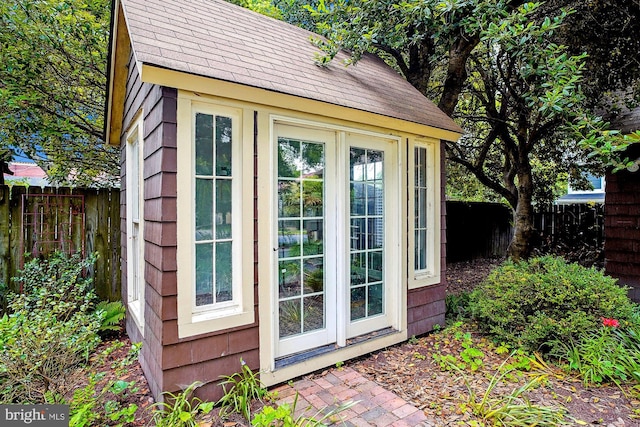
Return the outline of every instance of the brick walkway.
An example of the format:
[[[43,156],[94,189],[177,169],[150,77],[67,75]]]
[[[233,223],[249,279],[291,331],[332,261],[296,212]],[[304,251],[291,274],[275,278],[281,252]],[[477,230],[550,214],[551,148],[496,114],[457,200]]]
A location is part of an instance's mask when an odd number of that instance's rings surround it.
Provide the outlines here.
[[[335,424],[350,427],[372,426],[413,427],[419,426],[428,427],[433,426],[426,421],[426,417],[424,413],[395,394],[367,379],[359,373],[350,368],[331,368],[326,373],[309,376],[298,380],[291,385],[282,385],[275,388],[278,392],[279,399],[278,403],[293,403],[297,391],[298,397],[295,415],[313,416],[317,419],[323,415],[316,416],[320,411],[325,412],[345,402],[353,401],[358,403],[330,418]]]

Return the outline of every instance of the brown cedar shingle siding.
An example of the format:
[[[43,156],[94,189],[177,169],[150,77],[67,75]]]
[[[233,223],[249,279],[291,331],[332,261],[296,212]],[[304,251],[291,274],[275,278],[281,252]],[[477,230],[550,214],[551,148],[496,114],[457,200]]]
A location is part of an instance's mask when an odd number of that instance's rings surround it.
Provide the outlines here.
[[[365,55],[356,66],[345,67],[343,63],[347,56],[342,52],[327,67],[319,67],[313,62],[314,55],[321,52],[310,41],[314,34],[302,29],[219,0],[123,0],[122,2],[137,61],[141,63],[203,76],[371,112],[457,132],[460,128],[391,68],[372,55]]]
[[[614,174],[608,174],[606,180],[605,215],[605,267],[607,274],[619,279],[620,284],[631,287],[629,294],[635,301],[640,301],[640,173],[636,172],[621,171]],[[636,144],[629,149],[628,156],[633,159],[640,156],[640,144]]]
[[[176,391],[185,385],[197,380],[212,383],[198,390],[199,396],[212,400],[220,398],[220,388],[215,386],[220,374],[236,372],[240,369],[240,355],[254,368],[259,367],[258,350],[258,324],[183,339],[179,339],[177,334],[176,193],[176,165],[177,133],[176,120],[177,90],[144,84],[131,99],[143,105],[144,119],[144,160],[145,271],[146,285],[145,335],[141,358],[143,369],[150,380],[150,388],[156,398],[160,398],[162,391]],[[127,329],[132,337],[140,338],[135,325],[130,320]],[[138,111],[139,105],[127,105],[126,111]],[[138,78],[137,70],[133,67],[132,79]],[[126,210],[123,210],[123,224],[125,220]],[[127,254],[125,245],[123,254]]]

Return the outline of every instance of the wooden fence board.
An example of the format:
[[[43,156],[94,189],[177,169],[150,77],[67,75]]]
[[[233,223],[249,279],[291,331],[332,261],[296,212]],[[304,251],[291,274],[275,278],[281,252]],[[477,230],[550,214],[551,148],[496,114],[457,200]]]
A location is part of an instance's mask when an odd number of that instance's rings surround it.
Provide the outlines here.
[[[93,278],[96,292],[102,299],[116,300],[120,299],[120,274],[113,274],[120,271],[119,240],[119,220],[115,222],[117,229],[113,231],[114,215],[119,218],[119,189],[87,189],[18,187],[0,186],[0,282],[8,284],[22,266],[25,252],[35,255],[48,253],[52,247],[61,247],[67,252],[80,252],[86,255],[98,251],[99,257],[91,274]],[[46,237],[56,241],[48,245],[42,243]],[[23,212],[33,213],[26,221]],[[35,234],[44,239],[34,243]],[[84,214],[80,215],[81,209],[84,202]],[[114,252],[114,247],[118,247],[118,253]],[[34,230],[27,234],[25,230]],[[24,194],[30,195],[23,199]]]

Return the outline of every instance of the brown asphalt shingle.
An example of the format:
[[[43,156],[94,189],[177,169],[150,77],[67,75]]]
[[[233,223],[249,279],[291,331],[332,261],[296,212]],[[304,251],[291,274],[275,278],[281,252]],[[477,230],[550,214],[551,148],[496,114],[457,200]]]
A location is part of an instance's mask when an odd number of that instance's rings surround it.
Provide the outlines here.
[[[314,54],[319,51],[310,41],[312,33],[289,24],[253,12],[221,0],[121,0],[136,59],[141,63],[255,87],[379,114],[457,132],[462,131],[456,124],[391,68],[372,55],[366,55],[354,66],[344,67],[342,60],[347,57],[343,52],[325,68],[314,64]]]

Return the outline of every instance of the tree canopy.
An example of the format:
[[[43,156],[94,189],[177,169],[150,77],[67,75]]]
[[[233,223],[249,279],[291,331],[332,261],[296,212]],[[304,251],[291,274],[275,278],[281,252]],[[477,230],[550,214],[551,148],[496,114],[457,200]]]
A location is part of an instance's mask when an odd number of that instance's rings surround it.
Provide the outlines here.
[[[118,149],[104,144],[103,133],[110,9],[108,0],[17,0],[0,3],[0,149],[13,151],[20,150],[42,166],[55,183],[69,180],[78,185],[107,185],[119,179]]]
[[[320,64],[332,60],[338,49],[347,49],[351,54],[351,63],[355,63],[366,52],[372,52],[387,60],[419,90],[428,97],[436,100],[441,109],[461,123],[468,132],[458,143],[447,143],[447,159],[473,173],[481,183],[505,199],[514,210],[515,235],[509,253],[514,258],[526,258],[531,250],[533,199],[535,193],[541,199],[551,199],[557,175],[576,174],[577,166],[597,166],[596,157],[618,167],[624,166],[626,160],[618,158],[627,143],[588,107],[591,99],[583,89],[586,80],[587,57],[580,47],[569,48],[563,41],[579,38],[567,29],[569,19],[585,20],[568,7],[571,2],[559,0],[546,4],[516,0],[399,0],[339,0],[329,3],[320,0],[310,10],[318,21],[317,29],[329,39],[315,41],[327,54],[318,58]],[[581,43],[586,46],[589,41],[583,34]]]

